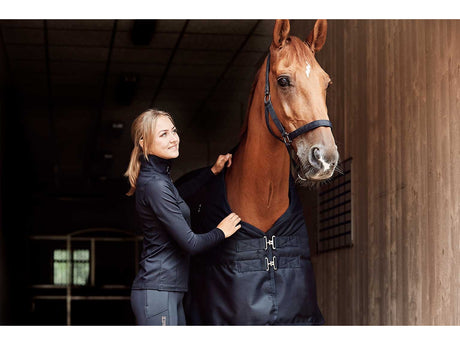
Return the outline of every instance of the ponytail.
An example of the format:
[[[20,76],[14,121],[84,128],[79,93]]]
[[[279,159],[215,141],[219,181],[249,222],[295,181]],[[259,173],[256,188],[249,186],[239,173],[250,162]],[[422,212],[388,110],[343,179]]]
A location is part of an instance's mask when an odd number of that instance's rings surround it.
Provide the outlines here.
[[[137,145],[135,145],[131,153],[131,155],[129,163],[128,168],[125,173],[124,176],[128,177],[131,188],[130,189],[126,194],[128,196],[132,196],[134,193],[136,188],[136,184],[139,173],[141,163],[140,162],[140,157],[143,153],[138,143]]]

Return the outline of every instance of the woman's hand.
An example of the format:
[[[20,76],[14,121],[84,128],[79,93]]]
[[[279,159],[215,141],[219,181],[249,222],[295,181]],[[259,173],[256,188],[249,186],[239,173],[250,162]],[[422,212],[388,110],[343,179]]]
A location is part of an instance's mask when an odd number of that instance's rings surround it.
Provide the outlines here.
[[[216,162],[211,169],[211,170],[215,176],[216,175],[219,174],[223,169],[226,163],[227,163],[227,167],[230,167],[232,162],[232,154],[229,153],[225,155],[219,155],[219,156],[216,161]]]
[[[225,238],[227,238],[234,234],[237,230],[241,228],[241,224],[238,224],[241,220],[239,216],[234,213],[231,213],[221,221],[217,227],[223,231],[225,235]]]

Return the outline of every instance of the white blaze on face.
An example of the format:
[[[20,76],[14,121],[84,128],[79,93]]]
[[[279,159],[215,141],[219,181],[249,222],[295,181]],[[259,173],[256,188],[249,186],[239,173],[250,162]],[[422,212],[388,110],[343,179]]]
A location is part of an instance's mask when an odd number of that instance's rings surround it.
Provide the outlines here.
[[[306,64],[306,74],[308,79],[310,74],[311,68],[311,67],[309,63],[307,61]]]

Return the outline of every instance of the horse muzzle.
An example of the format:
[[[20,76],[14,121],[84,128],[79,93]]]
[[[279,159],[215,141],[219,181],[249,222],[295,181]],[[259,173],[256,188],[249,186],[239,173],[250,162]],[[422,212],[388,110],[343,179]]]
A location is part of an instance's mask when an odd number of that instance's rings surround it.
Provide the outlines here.
[[[339,157],[338,151],[336,146],[329,148],[322,145],[313,145],[307,149],[299,150],[297,154],[300,164],[300,168],[297,176],[302,180],[319,181],[329,179],[333,174],[337,165]]]

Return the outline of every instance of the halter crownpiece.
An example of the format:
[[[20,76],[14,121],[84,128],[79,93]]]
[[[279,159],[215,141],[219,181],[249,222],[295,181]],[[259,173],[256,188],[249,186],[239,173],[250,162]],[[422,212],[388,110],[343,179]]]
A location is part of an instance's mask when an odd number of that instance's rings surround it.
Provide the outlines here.
[[[328,120],[319,120],[313,121],[304,125],[290,133],[287,132],[281,123],[278,118],[271,102],[269,79],[270,59],[270,50],[268,53],[266,68],[265,89],[264,105],[265,103],[265,118],[267,127],[271,134],[277,139],[285,143],[288,150],[292,142],[297,136],[315,129],[319,127],[328,127],[332,128],[332,123]],[[282,136],[278,137],[272,130],[269,124],[269,115],[273,121],[280,132]]]

